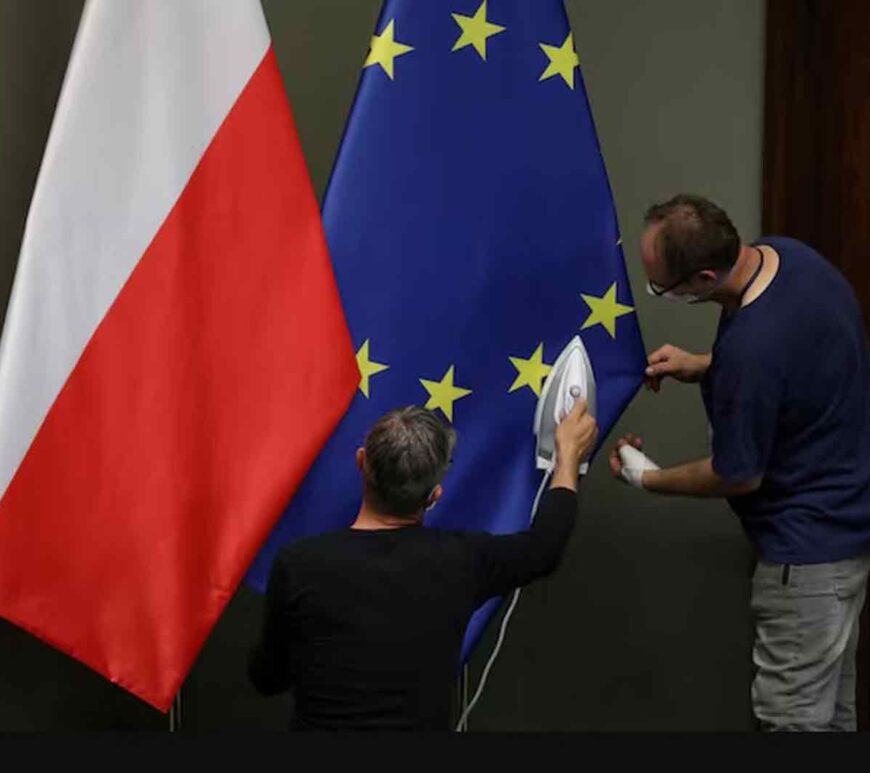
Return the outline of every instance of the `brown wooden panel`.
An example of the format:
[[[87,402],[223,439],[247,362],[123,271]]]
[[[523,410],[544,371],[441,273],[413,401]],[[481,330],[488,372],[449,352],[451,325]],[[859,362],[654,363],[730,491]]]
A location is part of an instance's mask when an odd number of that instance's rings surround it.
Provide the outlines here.
[[[765,232],[790,235],[811,243],[847,275],[860,298],[870,332],[870,44],[870,4],[865,0],[768,0],[765,109],[763,220]]]
[[[865,0],[767,0],[763,216],[764,232],[793,236],[814,246],[845,273],[854,287],[863,308],[866,326],[870,334],[870,2]],[[858,663],[858,703],[860,728],[870,731],[870,603],[862,616]]]

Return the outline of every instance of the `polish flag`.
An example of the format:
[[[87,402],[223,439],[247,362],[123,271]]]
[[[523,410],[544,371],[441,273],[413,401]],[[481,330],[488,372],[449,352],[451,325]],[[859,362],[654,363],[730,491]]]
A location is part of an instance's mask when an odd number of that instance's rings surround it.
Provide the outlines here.
[[[259,0],[87,0],[32,200],[0,351],[0,615],[70,655],[159,709],[166,712],[207,636],[290,497],[345,411],[360,379],[315,200]]]

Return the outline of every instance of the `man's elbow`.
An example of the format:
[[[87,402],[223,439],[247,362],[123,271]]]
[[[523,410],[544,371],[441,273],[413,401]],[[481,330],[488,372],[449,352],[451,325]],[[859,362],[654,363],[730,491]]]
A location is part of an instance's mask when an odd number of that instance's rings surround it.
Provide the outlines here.
[[[556,556],[551,559],[544,569],[543,576],[548,576],[554,574],[560,567],[563,562],[564,554],[565,550],[559,552]]]
[[[567,538],[559,543],[542,546],[538,553],[538,557],[535,575],[536,578],[541,578],[553,574],[560,566],[566,553],[567,543]]]
[[[261,654],[256,651],[249,657],[248,668],[248,679],[260,695],[269,697],[285,692],[290,686],[289,679],[280,677],[274,668],[266,668]]]
[[[760,488],[763,480],[762,476],[757,476],[744,481],[726,481],[727,496],[745,496],[757,492]]]
[[[249,680],[258,693],[263,696],[268,697],[274,696],[284,692],[286,688],[280,686],[273,682],[263,678],[258,674],[256,675],[249,671]]]
[[[734,497],[747,495],[758,491],[762,484],[764,474],[759,474],[748,478],[743,475],[729,475],[726,471],[722,471],[715,458],[706,459],[707,474],[711,476],[712,486],[709,493],[715,492],[714,496]]]

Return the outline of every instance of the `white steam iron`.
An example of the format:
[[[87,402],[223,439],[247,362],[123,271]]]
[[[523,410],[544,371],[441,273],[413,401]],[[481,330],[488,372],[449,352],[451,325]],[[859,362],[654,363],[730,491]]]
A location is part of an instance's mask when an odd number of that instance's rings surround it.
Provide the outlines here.
[[[582,397],[586,399],[590,416],[596,418],[596,385],[590,358],[580,337],[576,335],[561,352],[545,381],[537,405],[534,418],[534,432],[536,436],[536,467],[542,470],[552,470],[555,463],[555,428],[561,420],[573,407],[575,400]],[[588,472],[588,461],[580,465],[579,474],[583,475]]]

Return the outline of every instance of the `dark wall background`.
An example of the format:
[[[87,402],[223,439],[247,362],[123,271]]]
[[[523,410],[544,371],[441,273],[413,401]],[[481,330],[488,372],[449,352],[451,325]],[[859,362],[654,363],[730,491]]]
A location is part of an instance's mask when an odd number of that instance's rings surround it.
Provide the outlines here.
[[[752,555],[737,523],[723,503],[657,500],[619,486],[598,466],[584,483],[582,519],[559,574],[524,593],[488,687],[469,724],[472,730],[738,730],[751,728],[749,699],[751,634],[747,606]],[[694,190],[719,200],[747,238],[759,233],[760,215],[764,7],[762,0],[664,0],[644,4],[620,0],[568,0],[575,38],[619,212],[638,312],[649,348],[670,341],[700,352],[710,344],[715,326],[715,310],[678,308],[646,297],[635,250],[646,205],[680,190]],[[5,309],[29,202],[82,5],[81,0],[0,0],[0,308]],[[323,192],[378,11],[379,0],[265,0],[264,5],[316,190]],[[0,621],[0,730],[167,728],[167,718],[11,625]],[[205,647],[183,691],[183,725],[187,729],[284,728],[290,708],[289,698],[262,699],[246,684],[244,658],[259,626],[260,598],[241,587]],[[653,456],[662,464],[699,456],[706,452],[706,424],[696,390],[671,386],[660,395],[640,394],[615,430],[643,433]],[[476,681],[494,639],[492,630],[471,662],[472,682]]]

